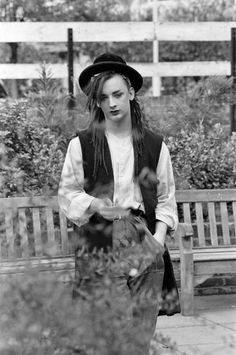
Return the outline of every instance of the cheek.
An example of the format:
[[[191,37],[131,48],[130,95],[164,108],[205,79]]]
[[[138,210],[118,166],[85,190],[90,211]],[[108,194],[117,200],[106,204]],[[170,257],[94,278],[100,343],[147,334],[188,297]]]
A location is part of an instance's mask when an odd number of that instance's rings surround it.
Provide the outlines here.
[[[100,104],[100,107],[102,111],[106,111],[107,109],[107,104],[103,102],[103,103]]]

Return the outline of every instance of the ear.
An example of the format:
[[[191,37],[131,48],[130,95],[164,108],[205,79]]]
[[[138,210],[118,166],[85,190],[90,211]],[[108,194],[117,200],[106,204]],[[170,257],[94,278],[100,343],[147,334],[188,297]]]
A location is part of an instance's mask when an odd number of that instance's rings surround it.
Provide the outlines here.
[[[129,90],[129,100],[132,101],[134,99],[135,95],[135,91],[133,87],[130,87]]]

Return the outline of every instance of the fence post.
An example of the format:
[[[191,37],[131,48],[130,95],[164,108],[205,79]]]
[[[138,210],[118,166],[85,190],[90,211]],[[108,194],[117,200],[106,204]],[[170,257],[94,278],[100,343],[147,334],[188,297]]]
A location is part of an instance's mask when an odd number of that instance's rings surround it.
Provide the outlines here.
[[[158,17],[158,13],[157,0],[154,0],[153,5],[153,19],[154,31],[153,50],[153,63],[156,64],[159,62],[159,45],[157,37],[157,31]],[[155,97],[159,97],[161,94],[161,78],[158,76],[153,76],[152,79],[153,96]]]
[[[236,28],[231,28],[231,75],[233,78],[233,85],[235,85],[236,83]],[[236,132],[236,106],[235,104],[231,104],[233,105],[230,105],[230,131],[232,135],[232,132]]]
[[[68,105],[68,109],[69,109],[73,108],[74,104],[74,79],[73,60],[73,32],[72,28],[68,28],[68,34],[67,41],[68,49],[67,47],[68,55],[68,90],[69,96]]]

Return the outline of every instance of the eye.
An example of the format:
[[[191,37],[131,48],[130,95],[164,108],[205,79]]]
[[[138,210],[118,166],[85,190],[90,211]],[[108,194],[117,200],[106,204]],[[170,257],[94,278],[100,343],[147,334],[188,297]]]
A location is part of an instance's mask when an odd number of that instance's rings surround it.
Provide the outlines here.
[[[107,97],[105,96],[107,95],[101,95],[100,100],[100,102],[104,101]]]
[[[118,98],[122,96],[122,92],[117,92],[119,93],[115,93],[114,95],[117,99]]]

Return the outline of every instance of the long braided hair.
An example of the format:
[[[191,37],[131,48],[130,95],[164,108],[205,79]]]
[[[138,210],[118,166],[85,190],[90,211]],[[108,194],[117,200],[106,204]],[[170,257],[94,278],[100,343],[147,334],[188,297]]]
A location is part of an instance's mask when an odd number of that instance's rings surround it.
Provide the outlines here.
[[[107,173],[108,173],[104,155],[105,129],[105,118],[102,110],[97,104],[100,100],[104,83],[115,75],[120,73],[112,71],[106,71],[108,72],[103,72],[93,78],[87,88],[87,108],[90,113],[90,123],[88,129],[88,131],[91,135],[92,142],[95,149],[94,166],[93,176],[95,180],[96,178],[99,166],[103,165]],[[138,156],[142,155],[144,143],[144,115],[136,96],[136,94],[134,98],[130,103],[131,115],[132,135],[134,154],[134,172],[136,178],[139,170],[138,163]],[[120,74],[126,82],[128,88],[132,87],[129,79],[122,74]]]

